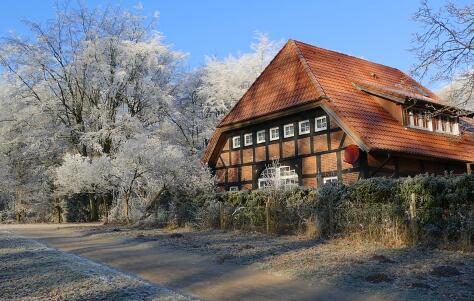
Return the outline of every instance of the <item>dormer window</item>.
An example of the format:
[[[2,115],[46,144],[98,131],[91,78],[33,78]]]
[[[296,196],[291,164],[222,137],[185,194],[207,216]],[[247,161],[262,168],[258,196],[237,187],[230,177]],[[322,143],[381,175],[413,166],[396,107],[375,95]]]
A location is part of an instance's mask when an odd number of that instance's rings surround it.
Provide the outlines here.
[[[415,109],[411,109],[407,111],[408,115],[408,121],[407,123],[410,127],[420,129],[432,131],[433,129],[432,124],[432,120],[431,116],[428,112],[421,110]]]
[[[452,116],[442,115],[433,116],[433,113],[425,110],[419,109],[410,109],[406,111],[406,125],[412,128],[448,134],[455,135],[459,135],[459,126],[457,118]]]
[[[435,130],[438,132],[451,134],[456,135],[460,134],[459,133],[459,125],[456,119],[456,118],[444,115],[441,115],[436,118],[435,126]]]

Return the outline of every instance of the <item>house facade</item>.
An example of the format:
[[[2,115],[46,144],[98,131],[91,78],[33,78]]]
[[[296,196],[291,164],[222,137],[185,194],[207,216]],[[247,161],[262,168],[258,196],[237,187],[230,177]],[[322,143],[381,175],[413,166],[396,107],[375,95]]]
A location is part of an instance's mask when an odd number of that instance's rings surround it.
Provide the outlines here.
[[[284,187],[299,186],[315,187],[329,181],[355,182],[359,179],[377,176],[405,176],[428,172],[438,174],[448,172],[459,173],[470,172],[474,157],[474,134],[467,129],[473,126],[472,112],[461,112],[449,107],[436,95],[399,70],[329,50],[290,40],[280,51],[230,112],[225,116],[216,129],[203,158],[215,172],[219,190],[233,190],[265,188],[276,178]]]

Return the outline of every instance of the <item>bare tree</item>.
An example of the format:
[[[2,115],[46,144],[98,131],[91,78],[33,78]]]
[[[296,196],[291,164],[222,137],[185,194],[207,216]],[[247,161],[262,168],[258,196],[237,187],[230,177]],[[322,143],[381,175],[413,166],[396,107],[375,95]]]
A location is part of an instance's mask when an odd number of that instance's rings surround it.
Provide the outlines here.
[[[424,0],[413,19],[423,25],[423,30],[415,35],[413,51],[417,55],[418,63],[413,66],[412,73],[419,78],[428,78],[433,81],[441,81],[451,83],[444,90],[442,94],[449,101],[452,106],[462,108],[468,108],[473,105],[474,89],[474,5],[456,6],[453,2],[448,2],[438,10],[434,9],[428,1]]]

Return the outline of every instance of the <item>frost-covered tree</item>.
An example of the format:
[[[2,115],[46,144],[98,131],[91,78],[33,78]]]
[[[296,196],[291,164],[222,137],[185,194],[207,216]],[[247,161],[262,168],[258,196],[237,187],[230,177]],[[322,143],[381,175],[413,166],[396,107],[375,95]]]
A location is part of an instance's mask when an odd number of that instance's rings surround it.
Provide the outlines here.
[[[120,9],[93,10],[81,5],[76,9],[66,5],[58,9],[55,18],[44,24],[28,23],[33,38],[27,39],[17,36],[8,37],[0,46],[0,62],[6,71],[6,77],[11,93],[0,102],[10,110],[8,127],[2,130],[2,144],[9,144],[3,152],[7,157],[12,188],[26,192],[16,196],[18,200],[35,197],[27,189],[40,187],[32,185],[33,180],[43,185],[41,191],[46,199],[80,193],[114,195],[127,203],[132,198],[148,195],[155,189],[150,183],[160,183],[166,180],[178,182],[177,178],[169,177],[165,178],[150,171],[165,163],[189,163],[191,158],[186,151],[173,151],[180,159],[170,160],[168,148],[181,143],[166,136],[171,130],[178,81],[179,67],[184,56],[163,43],[160,33],[155,30],[154,22]],[[211,179],[206,169],[193,169],[178,179],[199,177]],[[193,165],[200,164],[199,160],[194,160]],[[198,175],[191,172],[203,172]]]
[[[439,10],[434,8],[434,3],[424,0],[414,16],[414,20],[423,26],[421,31],[415,34],[414,46],[412,50],[417,56],[418,61],[413,68],[412,72],[420,78],[427,77],[431,80],[451,83],[441,90],[442,94],[452,105],[463,108],[473,106],[474,94],[474,8],[474,4],[458,5],[448,0]]]
[[[146,126],[155,126],[162,118],[162,113],[172,102],[172,95],[174,72],[183,55],[163,43],[160,33],[154,30],[153,23],[147,25],[144,18],[119,9],[91,10],[83,5],[76,9],[66,7],[57,11],[55,19],[44,25],[36,23],[28,23],[31,33],[36,38],[29,40],[16,36],[9,37],[0,47],[0,61],[9,73],[10,82],[19,90],[18,96],[21,101],[28,102],[29,107],[34,107],[58,120],[64,128],[64,134],[77,151],[86,156],[92,153],[111,153],[127,135],[129,123],[137,121]]]
[[[1,165],[0,180],[0,188],[4,193],[8,193],[13,201],[12,208],[16,213],[19,221],[27,214],[31,214],[33,218],[43,220],[47,219],[51,200],[50,195],[52,188],[52,182],[50,176],[50,168],[59,162],[58,154],[63,150],[65,144],[56,132],[60,127],[50,119],[44,116],[38,108],[17,100],[16,89],[8,84],[2,84],[0,90],[0,105],[2,109],[0,127],[0,161]]]
[[[230,55],[222,60],[215,57],[208,57],[205,66],[182,75],[175,91],[175,97],[174,110],[169,112],[168,121],[175,128],[170,128],[168,136],[173,137],[180,144],[188,148],[193,152],[198,153],[204,150],[208,139],[211,137],[216,125],[241,97],[260,74],[274,56],[282,44],[281,42],[272,41],[265,35],[258,33],[255,38],[255,42],[251,44],[251,51],[238,55]]]
[[[63,194],[74,193],[103,193],[113,191],[117,193],[118,197],[115,201],[114,216],[127,221],[136,220],[143,214],[144,209],[157,195],[166,190],[181,195],[193,195],[201,191],[212,187],[212,179],[209,172],[201,163],[198,158],[192,155],[186,154],[186,150],[179,146],[174,146],[162,141],[156,137],[138,136],[125,142],[120,148],[113,158],[107,157],[88,158],[78,154],[65,156],[63,164],[56,171],[55,183],[58,188],[58,192]]]
[[[272,41],[265,35],[258,33],[255,38],[255,42],[251,44],[251,52],[242,54],[238,56],[230,55],[221,61],[215,57],[209,57],[206,64],[202,70],[201,84],[197,90],[198,96],[202,97],[205,101],[204,106],[205,111],[208,115],[213,117],[211,124],[214,126],[234,105],[248,89],[274,56],[280,48],[282,43],[279,41]]]

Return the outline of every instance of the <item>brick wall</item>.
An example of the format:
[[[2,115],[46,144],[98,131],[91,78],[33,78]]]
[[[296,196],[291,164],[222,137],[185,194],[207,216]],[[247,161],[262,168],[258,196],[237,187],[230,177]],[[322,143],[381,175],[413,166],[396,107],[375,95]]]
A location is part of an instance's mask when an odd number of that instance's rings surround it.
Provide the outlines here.
[[[244,149],[243,152],[243,163],[249,163],[253,162],[253,149],[249,148],[250,149]]]
[[[266,151],[265,146],[255,147],[255,161],[265,161],[266,159]]]
[[[349,172],[351,173],[346,173],[342,175],[342,177],[343,183],[348,185],[351,184],[355,183],[359,178],[359,172]]]
[[[232,151],[231,154],[231,165],[241,164],[239,163],[241,163],[240,159],[241,161],[240,155],[240,151]]]
[[[324,172],[334,171],[337,170],[337,157],[335,151],[334,153],[330,153],[321,155],[321,171]]]
[[[327,140],[327,136],[325,133],[324,135],[320,135],[314,136],[313,140],[314,146],[314,151],[317,152],[321,152],[329,150],[328,149]]]
[[[315,174],[317,170],[316,167],[316,156],[309,156],[311,157],[306,157],[302,159],[302,172],[304,175],[307,174]]]
[[[338,127],[334,120],[330,119],[330,128],[326,131],[321,131],[301,136],[298,133],[298,126],[295,127],[295,138],[283,139],[276,141],[269,141],[265,143],[255,144],[249,147],[242,145],[241,149],[232,149],[232,136],[244,134],[251,131],[255,135],[260,128],[256,127],[248,130],[238,130],[234,133],[230,133],[229,137],[222,147],[221,153],[216,163],[216,177],[219,183],[225,184],[227,179],[228,186],[241,183],[241,189],[251,189],[254,175],[253,170],[268,164],[273,160],[279,159],[281,164],[288,164],[296,169],[301,178],[302,186],[315,187],[320,179],[325,176],[343,174],[343,181],[351,181],[358,178],[358,173],[346,173],[354,167],[350,164],[342,162],[342,169],[338,171],[337,154],[343,158],[343,153],[339,146],[351,144],[354,142]],[[280,127],[282,131],[284,124],[293,123],[297,124],[299,120],[307,119],[311,121],[311,128],[314,129],[314,116],[321,116],[321,109],[314,109],[319,111],[312,116],[301,116],[294,120],[281,121]],[[271,122],[265,125],[268,140],[268,131],[272,126]]]
[[[283,143],[283,152],[282,157],[284,158],[291,157],[295,155],[295,142],[293,141],[286,141],[284,142]]]
[[[228,182],[229,182],[233,183],[238,182],[238,168],[228,168]]]
[[[298,154],[302,155],[309,154],[311,153],[310,138],[311,137],[307,137],[305,138],[301,138],[297,140],[298,146]]]
[[[308,187],[315,188],[317,186],[317,182],[316,178],[304,178],[303,181],[303,185],[304,187]]]
[[[241,181],[251,181],[252,179],[252,166],[248,165],[250,166],[243,166],[241,169]]]
[[[340,147],[344,133],[343,131],[338,131],[336,132],[331,132],[330,136],[331,144],[331,149],[337,149]]]
[[[269,160],[276,160],[280,159],[280,145],[275,143],[268,145]]]

